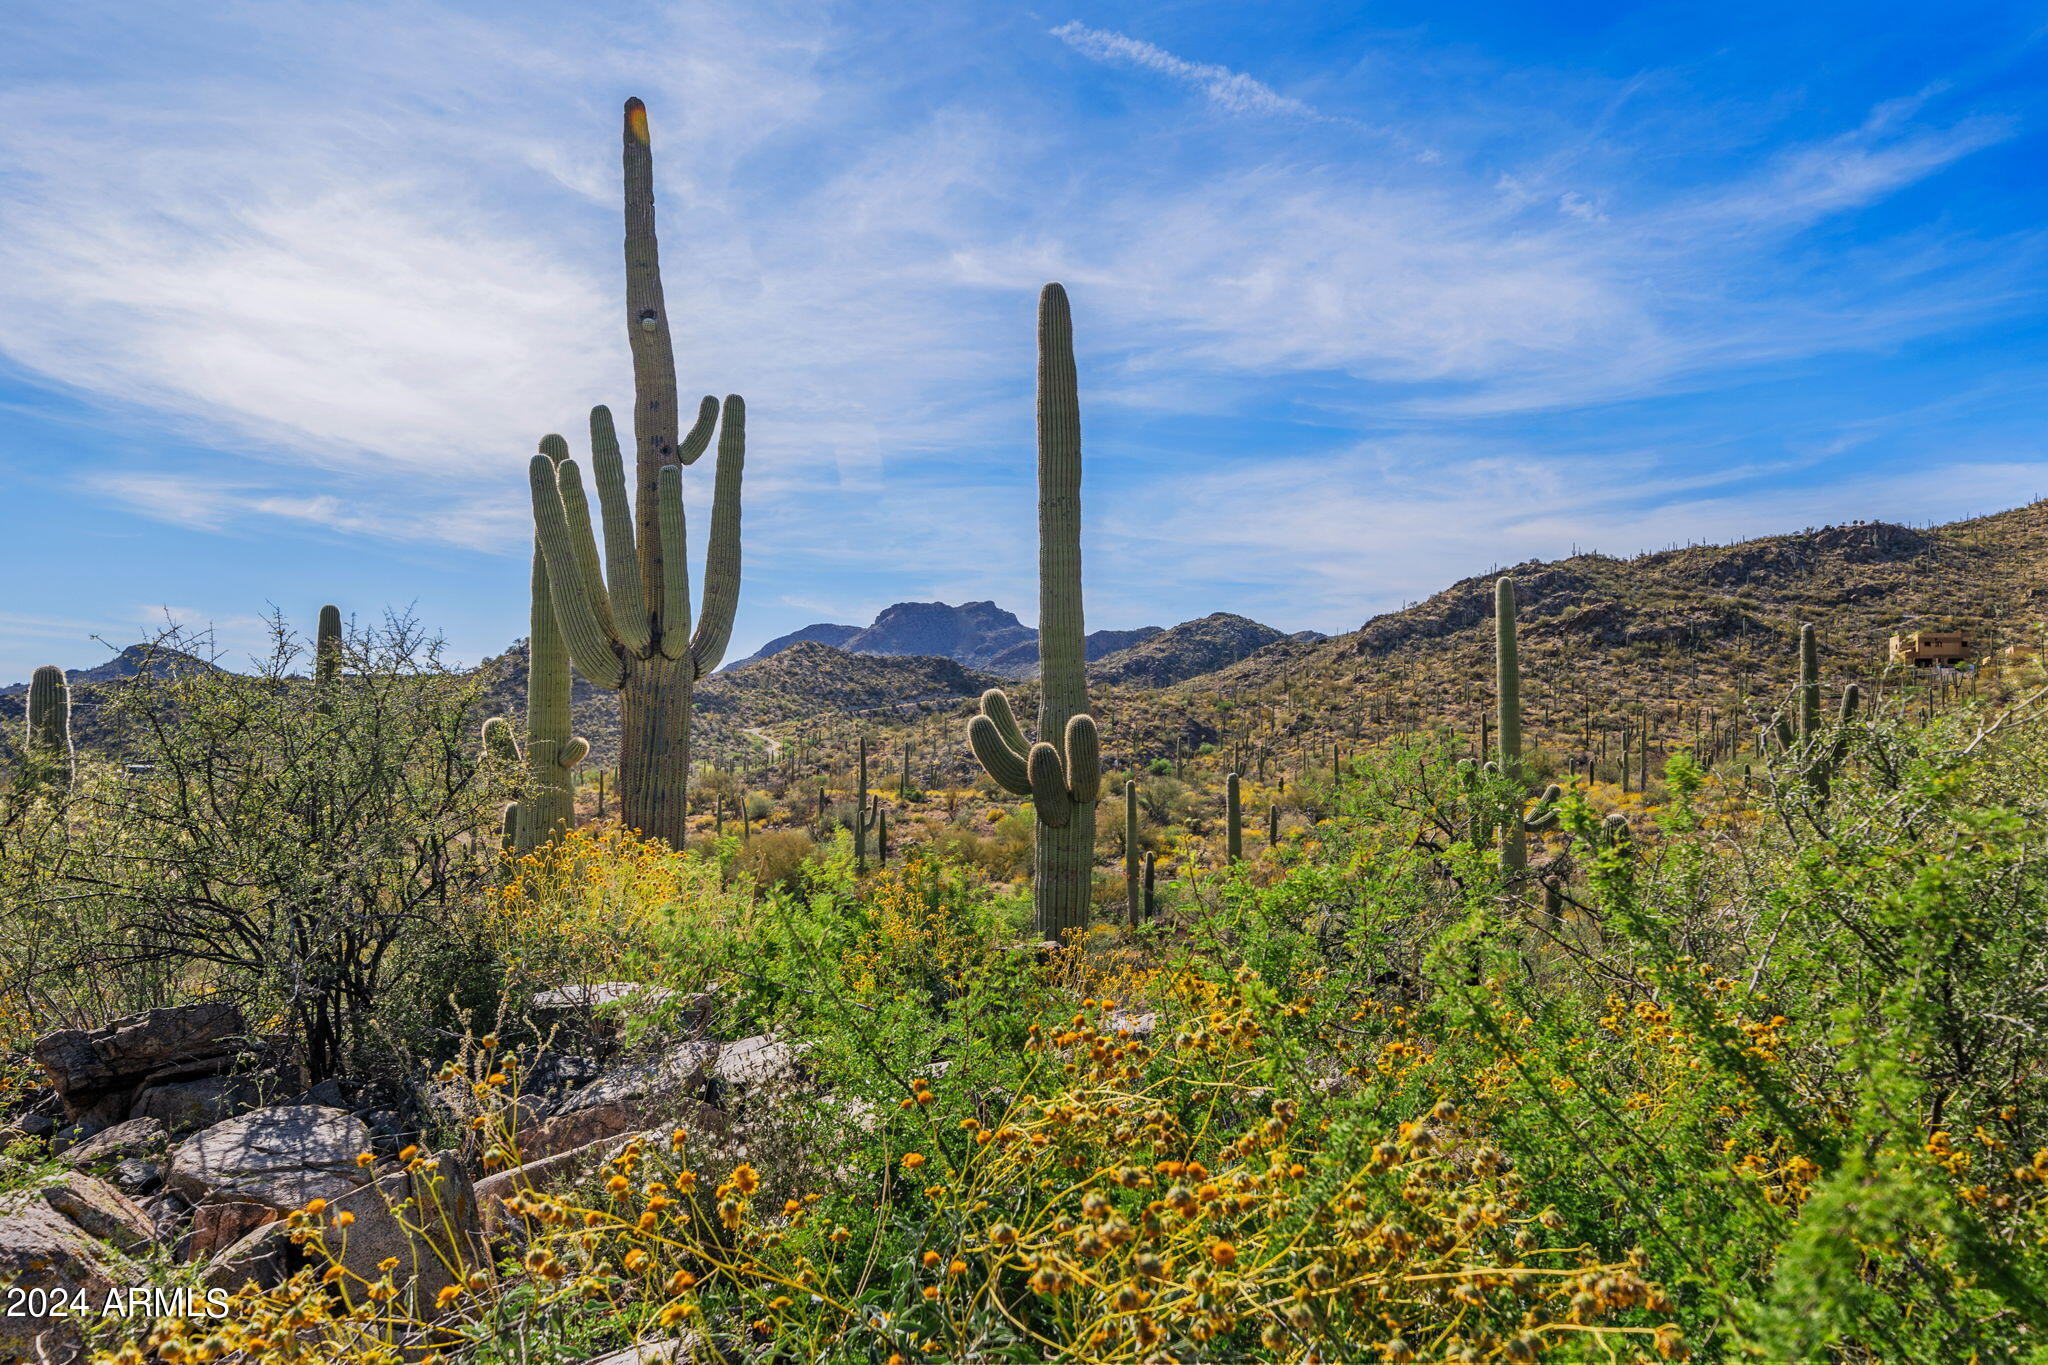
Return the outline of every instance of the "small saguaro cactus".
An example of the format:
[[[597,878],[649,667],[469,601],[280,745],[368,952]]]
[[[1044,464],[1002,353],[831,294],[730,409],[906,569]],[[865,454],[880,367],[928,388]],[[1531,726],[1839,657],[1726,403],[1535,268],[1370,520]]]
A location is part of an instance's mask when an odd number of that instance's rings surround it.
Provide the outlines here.
[[[590,415],[591,461],[603,525],[604,552],[601,564],[580,471],[560,436],[547,436],[529,467],[534,513],[554,608],[572,661],[592,685],[621,693],[620,806],[625,824],[680,848],[686,841],[691,706],[695,684],[719,666],[729,642],[740,583],[740,502],[745,449],[744,402],[735,394],[720,402],[705,396],[692,430],[679,436],[674,358],[655,237],[651,145],[644,105],[636,98],[625,105],[623,146],[628,333],[634,368],[636,453],[630,506],[623,458],[610,410],[600,405]],[[716,428],[718,459],[703,600],[693,634],[681,472],[707,450]]]
[[[1055,282],[1042,290],[1038,319],[1038,439],[1040,614],[1040,680],[1039,741],[1027,744],[1004,692],[990,688],[968,730],[975,756],[1000,787],[1031,798],[1035,810],[1034,887],[1035,930],[1041,938],[1053,939],[1088,922],[1094,867],[1095,822],[1101,775],[1098,734],[1087,704],[1080,548],[1081,442],[1071,317],[1065,290]]]
[[[1226,850],[1228,862],[1234,864],[1242,859],[1242,811],[1240,774],[1233,772],[1228,775],[1226,783]]]
[[[1523,776],[1515,585],[1511,578],[1503,576],[1496,583],[1496,655],[1498,766],[1486,765],[1510,783],[1514,806],[1502,822],[1501,860],[1504,871],[1512,875],[1527,867],[1526,834],[1554,828],[1559,816],[1554,806],[1563,793],[1555,783],[1545,788],[1534,810],[1525,814],[1522,809]]]
[[[1796,725],[1781,712],[1774,719],[1770,732],[1780,750],[1801,763],[1801,776],[1811,784],[1820,800],[1826,802],[1835,772],[1847,752],[1851,736],[1849,728],[1861,705],[1861,688],[1855,683],[1848,684],[1842,692],[1832,737],[1824,744],[1817,640],[1813,626],[1807,622],[1799,628],[1799,676],[1794,699]]]
[[[66,675],[59,666],[45,665],[33,670],[26,705],[27,729],[25,751],[32,780],[54,787],[68,788],[73,780],[75,756],[70,733],[70,692]]]
[[[485,747],[504,763],[524,766],[522,798],[507,816],[508,846],[518,853],[529,852],[574,825],[575,771],[590,751],[588,742],[571,734],[572,679],[569,654],[552,599],[548,565],[536,534],[531,570],[526,721],[526,739],[522,750],[508,722],[500,718],[485,722]],[[556,460],[566,457],[566,448],[540,458]]]

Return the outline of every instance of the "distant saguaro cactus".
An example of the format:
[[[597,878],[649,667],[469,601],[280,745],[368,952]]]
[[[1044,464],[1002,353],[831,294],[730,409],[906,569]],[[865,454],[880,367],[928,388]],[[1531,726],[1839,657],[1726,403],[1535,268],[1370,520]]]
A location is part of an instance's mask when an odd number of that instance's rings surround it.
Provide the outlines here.
[[[31,677],[26,704],[27,729],[25,751],[32,780],[54,787],[69,788],[74,776],[75,755],[70,732],[70,692],[66,675],[59,666],[47,665],[36,668]]]
[[[1817,638],[1811,623],[1803,623],[1799,633],[1799,673],[1794,700],[1796,725],[1781,712],[1774,720],[1771,732],[1780,750],[1800,762],[1802,778],[1810,782],[1819,800],[1824,803],[1830,795],[1833,775],[1846,754],[1851,737],[1850,726],[1860,707],[1861,689],[1856,683],[1847,684],[1842,693],[1832,735],[1824,744]]]
[[[634,368],[636,453],[633,503],[629,508],[623,458],[610,411],[601,405],[590,414],[591,459],[605,533],[602,567],[579,469],[560,436],[548,436],[529,466],[534,515],[554,610],[574,666],[595,686],[621,692],[620,805],[625,824],[681,848],[686,840],[691,706],[696,682],[719,667],[729,641],[740,583],[740,500],[745,447],[744,402],[735,394],[720,402],[706,396],[693,429],[679,439],[673,350],[659,269],[653,202],[651,145],[644,105],[634,98],[625,105],[623,144],[628,333]],[[693,636],[681,472],[708,448],[715,428],[719,444],[705,589]]]
[[[1040,610],[1040,676],[1039,741],[1027,745],[1004,692],[990,688],[968,730],[972,749],[991,777],[1009,792],[1032,799],[1035,811],[1034,886],[1035,931],[1043,938],[1056,938],[1088,921],[1094,868],[1095,808],[1101,781],[1097,728],[1087,709],[1080,547],[1081,437],[1070,309],[1063,286],[1053,282],[1042,290],[1038,320],[1038,442]]]
[[[1242,859],[1242,811],[1240,774],[1233,772],[1228,775],[1226,783],[1226,819],[1227,823],[1226,846],[1228,862],[1235,864]]]
[[[1135,780],[1127,779],[1123,785],[1124,805],[1124,833],[1123,846],[1127,900],[1126,912],[1129,923],[1134,928],[1140,921],[1141,913],[1140,890],[1140,868],[1138,795]]]
[[[1498,773],[1510,782],[1514,806],[1502,823],[1501,858],[1503,869],[1511,875],[1527,867],[1526,835],[1554,827],[1559,817],[1555,805],[1563,791],[1554,783],[1545,789],[1534,811],[1524,814],[1522,807],[1525,782],[1521,761],[1522,751],[1515,585],[1511,578],[1501,577],[1496,583],[1496,604]]]
[[[324,686],[334,681],[339,675],[343,659],[343,644],[342,623],[339,606],[328,604],[320,607],[316,630],[315,659],[315,683]]]

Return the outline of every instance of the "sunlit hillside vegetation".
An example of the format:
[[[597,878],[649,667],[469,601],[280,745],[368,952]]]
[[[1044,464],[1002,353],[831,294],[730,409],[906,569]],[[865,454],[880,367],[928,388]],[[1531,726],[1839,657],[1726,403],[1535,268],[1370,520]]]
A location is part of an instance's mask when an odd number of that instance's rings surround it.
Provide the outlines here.
[[[354,640],[342,685],[217,673],[138,678],[113,704],[148,774],[86,761],[68,792],[16,780],[4,812],[5,1042],[154,1006],[225,997],[296,1042],[304,1078],[375,1082],[407,1113],[405,1149],[366,1158],[401,1165],[452,1150],[484,1173],[519,1165],[522,1091],[550,1065],[536,993],[567,982],[639,981],[712,1004],[703,1015],[629,1004],[615,1051],[772,1033],[802,1057],[790,1091],[637,1138],[568,1184],[520,1197],[486,1260],[430,1303],[391,1290],[388,1277],[320,1274],[321,1212],[296,1213],[306,1270],[237,1298],[228,1317],[109,1326],[112,1360],[572,1360],[685,1331],[730,1359],[1423,1360],[2039,1360],[2048,1143],[2040,1061],[2048,955],[2041,936],[2048,750],[2035,671],[1928,712],[1906,691],[1853,720],[1825,785],[1798,753],[1703,764],[1677,745],[1646,792],[1575,780],[1518,875],[1503,870],[1496,829],[1519,802],[1458,766],[1468,740],[1415,732],[1246,789],[1244,857],[1223,857],[1215,753],[1144,783],[1142,840],[1163,859],[1151,917],[1130,924],[1119,871],[1104,862],[1095,925],[1057,945],[1031,943],[1021,877],[1031,802],[925,789],[878,753],[868,785],[908,811],[886,860],[807,808],[755,810],[683,854],[599,824],[509,861],[490,832],[509,780],[476,751],[472,688],[400,633]],[[5,1171],[16,1188],[50,1178],[44,1141],[17,1130]],[[34,1105],[40,1076],[17,1060],[0,1110]],[[159,1251],[148,1272],[170,1284],[193,1272]],[[1269,847],[1264,809],[1282,799],[1287,813]]]

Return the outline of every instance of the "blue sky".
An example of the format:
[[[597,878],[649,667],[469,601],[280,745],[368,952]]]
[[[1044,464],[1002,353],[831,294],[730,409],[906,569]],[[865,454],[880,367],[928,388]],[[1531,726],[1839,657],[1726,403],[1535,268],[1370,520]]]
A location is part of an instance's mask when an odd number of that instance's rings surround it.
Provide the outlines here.
[[[1339,631],[1487,567],[1591,547],[1616,554],[1857,518],[1947,521],[2048,495],[2044,12],[2038,6],[1185,3],[1026,6],[737,0],[630,6],[317,2],[12,6],[0,34],[0,682],[47,661],[83,667],[170,615],[246,650],[273,604],[305,626],[324,600],[363,616],[409,606],[474,659],[525,632],[525,460],[544,431],[580,436],[590,403],[628,401],[618,242],[618,104],[637,92],[653,114],[663,254],[684,390],[749,397],[746,581],[734,655],[809,620],[864,621],[893,600],[987,598],[1033,613],[1032,315],[1037,286],[1061,278],[1072,294],[1083,383],[1089,626],[1127,627],[1234,609],[1284,627]],[[689,485],[703,527],[711,461]]]

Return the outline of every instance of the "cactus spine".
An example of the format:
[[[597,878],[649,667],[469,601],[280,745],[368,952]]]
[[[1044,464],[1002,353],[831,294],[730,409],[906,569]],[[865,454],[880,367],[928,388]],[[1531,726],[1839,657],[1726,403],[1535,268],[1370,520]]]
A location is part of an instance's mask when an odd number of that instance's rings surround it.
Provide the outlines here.
[[[59,788],[69,788],[74,776],[75,756],[70,733],[70,691],[64,671],[53,664],[36,668],[32,675],[26,705],[27,734],[25,747],[32,779]]]
[[[740,499],[745,446],[743,401],[735,394],[720,402],[706,396],[692,430],[679,438],[674,358],[660,275],[654,217],[651,146],[644,105],[634,98],[625,105],[623,148],[628,333],[634,368],[636,457],[630,509],[623,457],[610,411],[600,405],[590,415],[592,469],[603,525],[602,565],[579,468],[559,436],[548,437],[530,466],[535,521],[556,619],[575,667],[595,686],[622,693],[619,798],[624,823],[679,848],[686,842],[691,704],[696,681],[718,668],[729,641],[740,582]],[[681,472],[709,447],[716,428],[719,449],[703,600],[693,636]]]
[[[1512,876],[1527,867],[1526,835],[1554,827],[1559,817],[1554,805],[1563,793],[1555,783],[1545,789],[1534,811],[1525,814],[1522,809],[1524,782],[1521,760],[1522,747],[1515,587],[1512,578],[1502,577],[1496,583],[1496,603],[1498,772],[1510,782],[1514,805],[1502,823],[1501,858],[1503,869]]]
[[[1039,742],[1027,745],[1004,692],[994,688],[983,695],[981,713],[970,723],[969,740],[978,759],[997,783],[1014,794],[1031,796],[1035,809],[1034,884],[1035,928],[1041,938],[1055,938],[1088,922],[1094,868],[1095,808],[1101,782],[1097,726],[1087,711],[1080,549],[1081,443],[1071,317],[1064,287],[1054,282],[1042,290],[1038,319],[1039,360],[1037,418],[1040,549],[1040,677]]]

